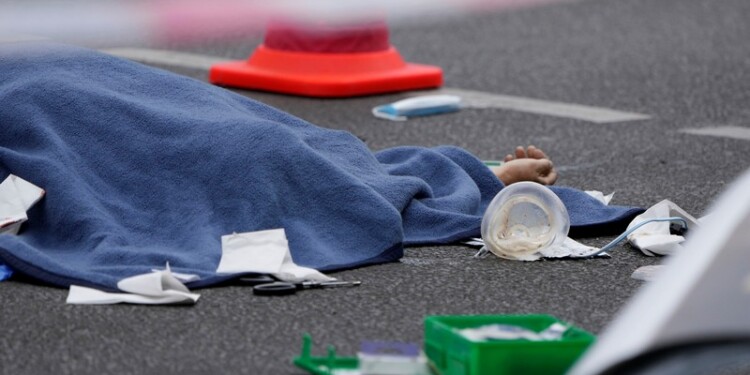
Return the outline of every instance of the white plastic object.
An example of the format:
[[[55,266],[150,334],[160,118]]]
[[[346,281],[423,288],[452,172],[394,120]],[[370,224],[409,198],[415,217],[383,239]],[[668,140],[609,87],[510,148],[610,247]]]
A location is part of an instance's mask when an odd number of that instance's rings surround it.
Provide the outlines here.
[[[372,109],[372,113],[376,117],[396,121],[402,121],[406,120],[410,117],[434,115],[438,114],[458,111],[461,107],[461,98],[453,95],[429,95],[409,98],[385,105],[378,106]]]
[[[494,197],[484,215],[481,224],[481,235],[485,243],[486,248],[498,257],[515,260],[535,260],[540,257],[539,252],[551,247],[559,246],[566,239],[570,226],[569,215],[562,201],[548,188],[541,184],[530,182],[518,182],[505,187]]]

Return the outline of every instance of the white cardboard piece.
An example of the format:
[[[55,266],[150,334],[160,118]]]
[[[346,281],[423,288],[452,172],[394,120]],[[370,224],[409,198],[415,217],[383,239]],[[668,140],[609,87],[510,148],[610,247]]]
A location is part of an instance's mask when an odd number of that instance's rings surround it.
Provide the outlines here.
[[[45,191],[37,186],[17,176],[10,174],[0,185],[0,233],[17,234],[21,226],[28,218],[25,212],[45,196]]]

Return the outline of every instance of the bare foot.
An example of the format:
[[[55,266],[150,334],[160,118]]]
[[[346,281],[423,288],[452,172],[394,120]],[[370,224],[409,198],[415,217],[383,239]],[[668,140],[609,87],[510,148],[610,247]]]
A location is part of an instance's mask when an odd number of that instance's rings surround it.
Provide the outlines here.
[[[554,184],[558,176],[553,164],[542,150],[531,145],[525,149],[520,146],[516,148],[514,154],[508,154],[504,159],[504,164],[497,167],[491,167],[494,173],[506,186],[516,182],[525,181],[536,182],[545,185],[550,185]]]

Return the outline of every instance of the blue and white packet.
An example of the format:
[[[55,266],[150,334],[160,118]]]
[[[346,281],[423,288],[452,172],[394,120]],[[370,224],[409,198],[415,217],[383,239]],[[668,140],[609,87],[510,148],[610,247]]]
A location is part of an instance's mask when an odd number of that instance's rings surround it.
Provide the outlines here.
[[[429,95],[410,98],[373,108],[372,112],[375,117],[396,121],[404,121],[411,117],[424,116],[455,112],[461,109],[461,98],[453,95]]]

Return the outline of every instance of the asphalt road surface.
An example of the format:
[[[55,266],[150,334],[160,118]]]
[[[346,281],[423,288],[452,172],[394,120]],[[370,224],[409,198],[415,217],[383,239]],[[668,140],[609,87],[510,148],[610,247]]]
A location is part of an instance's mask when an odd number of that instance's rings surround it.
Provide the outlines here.
[[[401,145],[454,145],[464,147],[484,159],[499,159],[517,145],[534,144],[546,150],[560,171],[559,185],[615,193],[613,204],[648,207],[666,198],[699,217],[723,189],[750,165],[750,9],[747,0],[593,0],[559,4],[511,12],[464,16],[423,23],[397,24],[390,28],[392,42],[407,60],[443,67],[446,89],[464,93],[484,105],[450,114],[393,122],[373,118],[370,108],[416,94],[406,93],[345,99],[315,99],[239,90],[243,95],[263,101],[321,126],[351,131],[375,150]],[[442,314],[494,314],[547,313],[598,334],[643,283],[630,277],[640,266],[659,264],[664,258],[648,257],[627,245],[618,246],[610,259],[563,261],[513,262],[495,258],[475,259],[472,247],[452,246],[408,248],[402,261],[336,273],[340,279],[363,281],[358,288],[305,291],[288,297],[255,297],[247,287],[227,286],[200,290],[201,300],[193,307],[137,306],[133,305],[89,306],[64,304],[68,291],[17,280],[0,283],[0,374],[169,374],[304,374],[290,363],[299,352],[303,333],[310,333],[316,344],[314,354],[323,355],[325,345],[333,344],[342,355],[354,355],[363,340],[383,340],[422,343],[424,316]],[[224,59],[244,59],[262,39],[252,37],[248,41],[184,46],[166,46],[169,50]],[[553,104],[579,106],[639,115],[642,119],[598,122],[580,118],[572,108],[569,114],[545,114]],[[185,65],[156,58],[149,64],[206,81],[206,70],[183,55]],[[612,238],[586,238],[583,242],[600,247]],[[521,108],[508,108],[508,97],[525,102]]]

